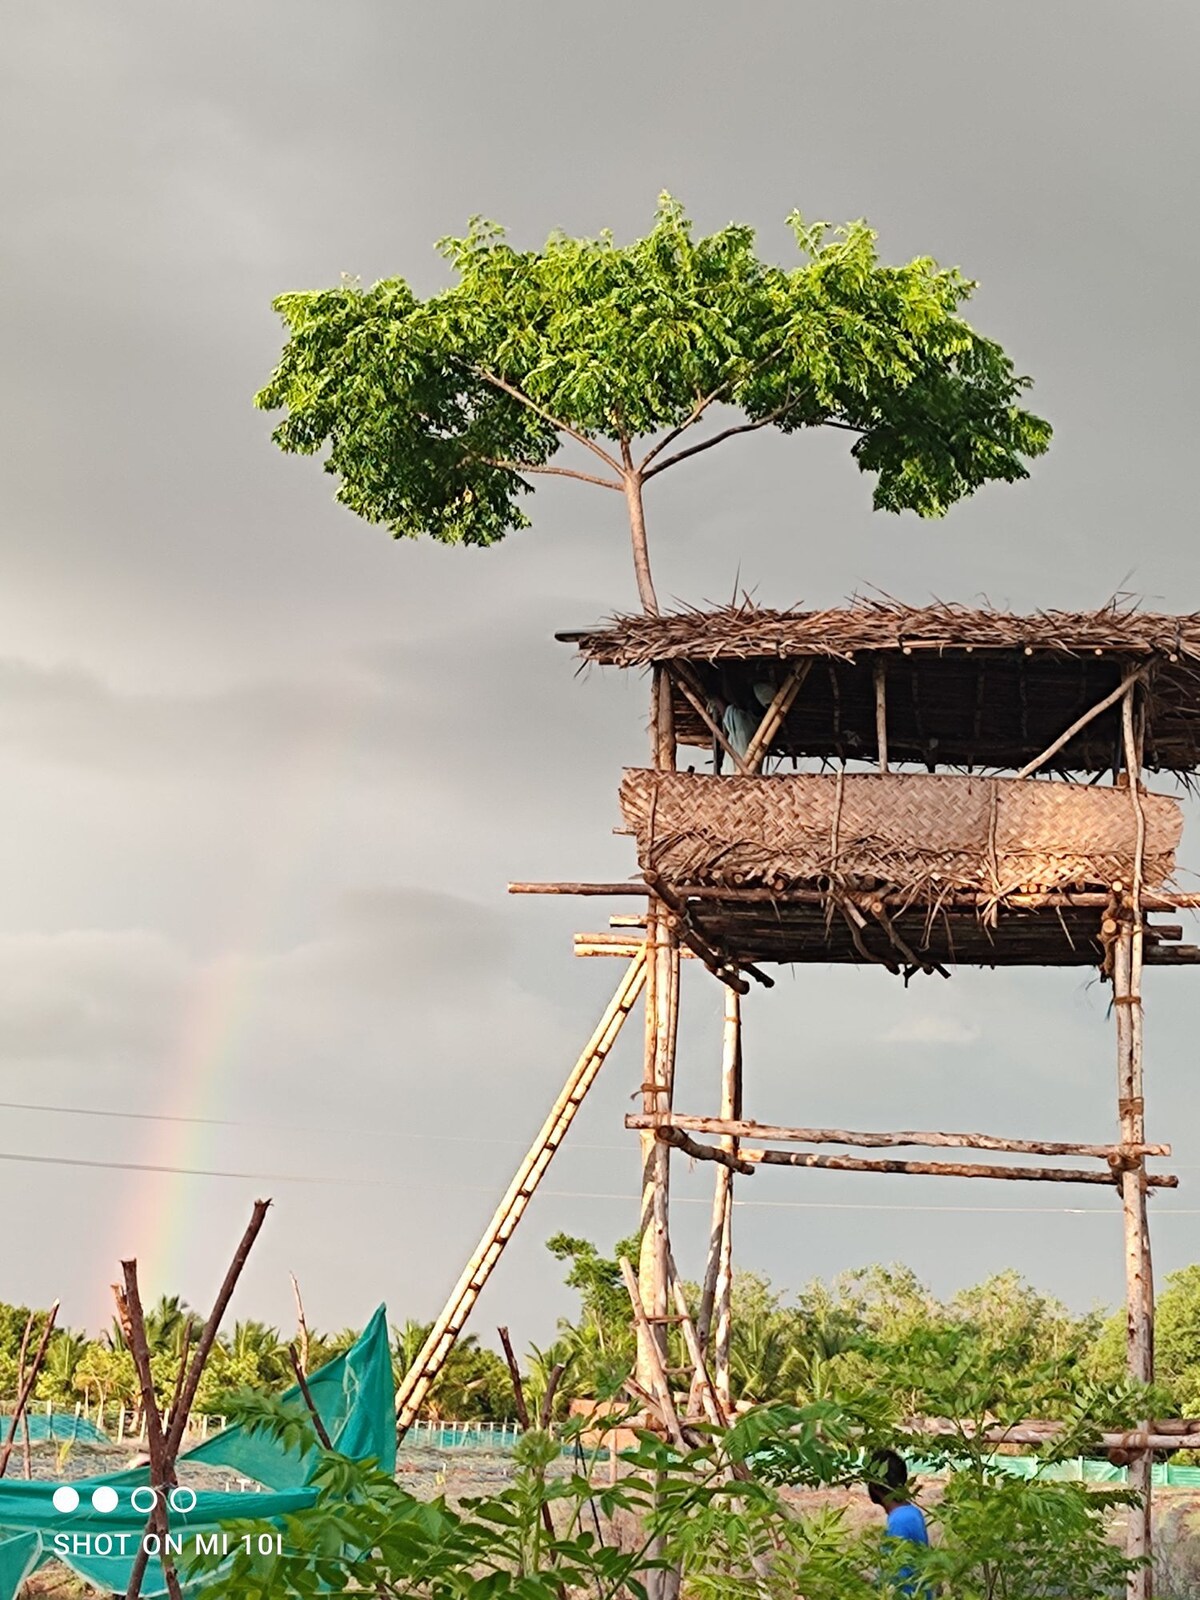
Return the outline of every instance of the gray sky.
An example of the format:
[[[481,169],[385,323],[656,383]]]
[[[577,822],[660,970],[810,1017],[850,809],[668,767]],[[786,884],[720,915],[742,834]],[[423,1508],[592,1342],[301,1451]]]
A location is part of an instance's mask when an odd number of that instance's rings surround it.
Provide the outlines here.
[[[256,1193],[277,1200],[237,1308],[287,1322],[293,1268],[318,1326],[358,1323],[384,1298],[394,1318],[433,1316],[617,978],[611,963],[572,961],[571,929],[598,925],[608,908],[506,898],[508,878],[627,875],[630,841],[612,838],[619,767],[643,758],[645,688],[614,674],[582,678],[551,634],[635,602],[620,507],[577,484],[537,491],[534,529],[486,553],[397,544],[338,509],[315,463],[280,457],[250,402],[280,346],[269,299],[280,290],[403,273],[425,292],[444,281],[432,242],[482,212],[534,245],[550,230],[644,232],[661,188],[679,195],[701,229],[750,220],[768,252],[788,253],[785,214],[871,219],[890,260],[928,252],[982,280],[971,315],[1037,379],[1032,403],[1058,431],[1031,484],[990,489],[937,525],[875,516],[840,435],[742,440],[663,480],[649,508],[660,595],[720,601],[740,582],[765,602],[830,604],[869,583],[909,600],[986,597],[1012,607],[1093,605],[1125,586],[1167,610],[1200,610],[1193,526],[1198,215],[1193,198],[1200,13],[1182,0],[964,6],[956,0],[635,5],[316,3],[5,3],[0,92],[4,437],[0,674],[0,1099],[214,1121],[153,1122],[0,1108],[0,1152],[312,1178],[206,1178],[0,1161],[0,1205],[9,1219],[2,1298],[63,1302],[73,1322],[105,1321],[116,1259],[137,1253],[146,1289],[207,1303]],[[747,1114],[796,1122],[989,1128],[1032,1137],[1102,1138],[1113,1130],[1115,1079],[1106,990],[1077,973],[971,974],[902,989],[878,972],[808,970],[747,1004]],[[906,1261],[944,1293],[1011,1264],[1078,1306],[1120,1294],[1121,1228],[1107,1192],[760,1172],[736,1217],[740,1259],[785,1286],[877,1259]],[[541,1241],[560,1226],[608,1243],[634,1226],[637,1154],[620,1121],[640,1078],[634,1031],[614,1057],[479,1309],[474,1327],[542,1341],[570,1302]],[[1195,1259],[1200,1168],[1187,971],[1148,976],[1150,1136],[1174,1139],[1183,1188],[1154,1202],[1160,1270]],[[720,995],[689,968],[679,1104],[694,1112],[714,1105]],[[678,1255],[697,1269],[709,1179],[679,1170]]]

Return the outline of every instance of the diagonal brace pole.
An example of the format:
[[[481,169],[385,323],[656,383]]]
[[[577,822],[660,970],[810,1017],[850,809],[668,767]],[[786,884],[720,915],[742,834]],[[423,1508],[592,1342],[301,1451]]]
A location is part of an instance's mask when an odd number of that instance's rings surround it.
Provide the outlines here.
[[[597,1029],[579,1059],[447,1301],[417,1357],[399,1387],[397,1398],[397,1424],[400,1438],[407,1432],[449,1357],[473,1307],[552,1160],[646,982],[646,958],[641,951],[630,964]]]

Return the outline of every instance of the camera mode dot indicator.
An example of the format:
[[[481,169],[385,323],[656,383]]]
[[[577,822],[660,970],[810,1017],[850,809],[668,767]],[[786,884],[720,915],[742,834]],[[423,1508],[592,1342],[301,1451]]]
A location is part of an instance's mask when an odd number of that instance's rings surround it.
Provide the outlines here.
[[[91,1495],[91,1504],[96,1513],[107,1514],[115,1510],[118,1504],[118,1492],[110,1486],[103,1485],[96,1488]]]
[[[64,1514],[73,1512],[79,1507],[80,1497],[77,1490],[70,1486],[61,1486],[55,1490],[51,1500],[56,1511]]]

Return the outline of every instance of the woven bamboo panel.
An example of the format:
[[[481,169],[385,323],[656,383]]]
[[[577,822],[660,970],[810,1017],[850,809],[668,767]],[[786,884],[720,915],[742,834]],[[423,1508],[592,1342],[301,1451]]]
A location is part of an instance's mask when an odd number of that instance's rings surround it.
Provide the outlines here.
[[[724,777],[636,770],[625,772],[620,797],[625,822],[636,835],[640,865],[680,884],[785,886],[820,879],[887,884],[916,890],[973,889],[998,897],[1029,888],[1104,888],[1115,879],[1131,882],[1137,841],[1136,811],[1129,791],[1056,782],[929,774],[867,774]],[[1145,793],[1140,797],[1146,826],[1142,882],[1158,888],[1172,876],[1183,813],[1173,798]]]

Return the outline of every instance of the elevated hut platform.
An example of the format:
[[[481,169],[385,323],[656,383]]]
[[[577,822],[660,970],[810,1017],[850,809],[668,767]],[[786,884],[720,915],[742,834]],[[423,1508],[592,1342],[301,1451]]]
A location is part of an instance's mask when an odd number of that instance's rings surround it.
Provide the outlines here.
[[[1196,897],[1173,892],[1183,813],[1175,796],[1146,791],[1139,776],[1145,768],[1189,782],[1200,760],[1200,616],[1156,616],[1116,607],[1081,614],[1049,612],[1025,617],[945,605],[917,608],[879,603],[833,611],[777,612],[742,606],[653,617],[638,615],[558,638],[575,643],[585,663],[652,669],[673,750],[706,749],[708,771],[674,760],[626,772],[619,795],[625,830],[634,836],[645,883],[666,895],[684,938],[722,964],[747,971],[764,963],[873,962],[897,971],[1024,965],[1105,967],[1123,899],[1136,883],[1141,909],[1184,907]],[[1180,925],[1143,921],[1146,962],[1177,965],[1200,962],[1200,948],[1182,944]],[[1126,722],[1138,745],[1137,777],[1131,786]]]
[[[1114,606],[1087,613],[1045,612],[1023,616],[950,605],[915,608],[882,602],[824,611],[774,611],[746,605],[660,616],[631,615],[594,629],[559,633],[560,641],[575,644],[584,663],[631,668],[669,668],[675,742],[686,747],[710,746],[713,734],[703,707],[716,696],[754,710],[762,686],[777,686],[799,667],[805,678],[769,744],[774,759],[878,760],[880,679],[886,704],[886,755],[891,765],[1016,772],[1033,762],[1069,729],[1075,730],[1045,761],[1041,770],[1076,776],[1122,769],[1120,690],[1125,672],[1144,670],[1144,769],[1183,775],[1200,768],[1200,615],[1157,615]],[[1107,700],[1104,711],[1092,719],[1086,714]]]

